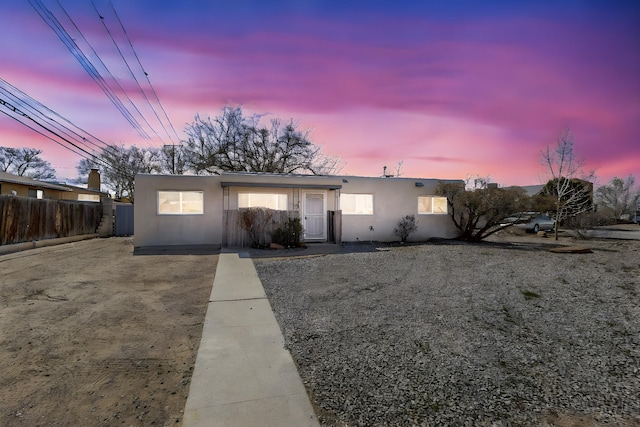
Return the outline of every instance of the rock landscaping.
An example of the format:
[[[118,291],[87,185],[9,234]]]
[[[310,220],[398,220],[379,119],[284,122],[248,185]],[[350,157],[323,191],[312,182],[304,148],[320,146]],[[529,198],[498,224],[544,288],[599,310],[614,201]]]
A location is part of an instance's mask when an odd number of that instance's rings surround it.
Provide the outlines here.
[[[592,253],[549,253],[555,242],[532,235],[518,241],[475,244],[424,244],[303,258],[255,260],[256,267],[313,404],[323,426],[473,426],[588,425],[640,426],[640,241],[586,241]],[[559,242],[571,246],[576,242]]]

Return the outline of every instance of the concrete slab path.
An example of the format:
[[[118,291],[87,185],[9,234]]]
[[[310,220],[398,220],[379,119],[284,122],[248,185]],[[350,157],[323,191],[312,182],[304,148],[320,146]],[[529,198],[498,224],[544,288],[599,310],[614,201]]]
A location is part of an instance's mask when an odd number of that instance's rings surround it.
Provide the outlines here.
[[[284,339],[251,259],[239,257],[238,253],[226,253],[220,255],[189,392],[184,414],[183,427],[215,426],[272,427],[291,426],[320,426],[291,356],[284,346]]]

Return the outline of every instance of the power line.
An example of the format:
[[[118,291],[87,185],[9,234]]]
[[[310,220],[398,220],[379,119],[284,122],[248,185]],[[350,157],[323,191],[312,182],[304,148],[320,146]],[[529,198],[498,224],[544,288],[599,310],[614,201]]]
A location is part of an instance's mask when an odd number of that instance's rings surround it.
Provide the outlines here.
[[[178,142],[180,139],[166,111],[162,105],[156,91],[149,78],[148,74],[145,70],[142,64],[130,38],[116,10],[112,0],[109,0],[115,16],[118,21],[127,40],[133,54],[153,94],[158,105],[163,113],[166,120],[170,126]],[[169,137],[169,139],[173,140],[169,133],[162,123],[155,110],[151,107],[166,133]],[[145,98],[149,104],[151,106],[151,104],[145,94]],[[135,82],[138,82],[137,78]]]
[[[71,123],[71,122],[50,109],[6,81],[0,77],[0,90],[8,95],[7,96],[12,97],[15,101],[23,106],[25,110],[30,110],[30,114],[37,116],[51,124],[59,130],[89,149],[88,143],[97,149],[104,150],[110,146],[103,141]],[[89,140],[64,124],[40,111],[38,108],[43,109],[67,123],[71,126],[76,128],[90,137]],[[10,88],[7,89],[1,86],[6,86]],[[94,140],[101,144],[100,147]]]
[[[168,134],[165,127],[150,101],[131,67],[118,43],[115,39],[109,27],[106,23],[106,19],[97,8],[94,1],[92,0],[91,3],[102,25],[110,38],[115,48],[137,86],[144,99],[145,99],[151,110],[171,141],[171,135]],[[164,144],[160,136],[151,125],[143,116],[146,123],[158,138]],[[124,31],[124,29],[121,22],[120,24]]]
[[[88,151],[87,151],[55,132],[43,125],[15,106],[1,98],[0,99],[0,105],[4,106],[18,115],[34,123],[45,130],[66,142],[76,149],[98,161],[104,161]],[[2,111],[2,113],[25,125],[36,132],[75,154],[88,159],[86,156],[43,133],[29,124],[11,115],[5,111]],[[107,167],[112,167],[105,162],[104,165]]]
[[[110,78],[108,82],[71,36],[64,26],[44,4],[42,0],[29,0],[31,5],[44,21],[54,32],[73,56],[77,59],[83,68],[103,91],[120,112],[144,139],[154,142],[125,106],[111,86],[113,83],[122,95],[127,98],[133,109],[160,141],[164,145],[162,138],[154,128],[104,62],[59,0],[56,0],[58,6],[72,27],[95,58],[100,66]],[[99,11],[96,3],[92,0],[91,3],[107,34],[136,84],[149,107],[171,142],[171,145],[179,145],[180,139],[149,78],[148,74],[144,68],[122,21],[112,1],[110,0],[111,8],[132,53],[145,79],[158,107],[154,106],[129,63],[124,53],[109,27],[104,16]],[[164,120],[158,115],[158,109],[163,113]],[[168,123],[173,135],[169,131],[164,122]]]
[[[13,112],[15,116],[10,114],[5,111],[0,110],[4,114],[33,130],[39,134],[77,155],[91,162],[108,170],[114,171],[119,174],[126,174],[129,172],[119,165],[117,166],[109,162],[102,157],[88,151],[79,145],[83,145],[88,148],[84,142],[79,142],[78,137],[84,141],[88,141],[86,138],[74,131],[63,126],[62,130],[55,125],[59,122],[53,121],[55,129],[51,129],[51,120],[36,108],[23,101],[17,96],[4,88],[0,87],[1,90],[7,93],[19,103],[34,111],[32,116],[13,103],[0,97],[0,105],[3,106]],[[116,149],[91,135],[92,134],[86,134],[106,145],[102,152],[104,154],[118,157],[119,153]],[[18,89],[1,79],[0,81],[5,83],[24,97],[31,98]],[[81,129],[74,125],[68,120],[58,115],[61,119],[77,129]],[[36,125],[48,133],[47,135],[39,129],[30,124],[32,123]],[[34,100],[37,104],[41,105],[48,110],[48,108]],[[40,116],[40,120],[33,116]],[[50,136],[51,135],[55,136],[58,140]]]
[[[99,86],[125,118],[138,132],[144,139],[151,139],[148,135],[114,92],[109,86],[90,60],[86,56],[53,14],[46,7],[41,0],[29,0],[30,4],[43,20],[56,34],[61,41],[78,61],[85,70]]]

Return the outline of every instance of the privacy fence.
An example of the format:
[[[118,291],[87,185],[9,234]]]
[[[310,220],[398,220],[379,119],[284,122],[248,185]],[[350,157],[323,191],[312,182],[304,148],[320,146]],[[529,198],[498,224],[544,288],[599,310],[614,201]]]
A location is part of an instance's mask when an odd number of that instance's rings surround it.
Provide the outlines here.
[[[6,195],[0,195],[0,244],[3,245],[55,238],[95,233],[102,217],[102,208],[101,203],[57,200],[47,200]]]
[[[263,246],[267,246],[272,242],[271,237],[275,230],[280,227],[290,218],[295,218],[299,217],[298,212],[294,211],[283,211],[267,209],[244,209],[242,210],[225,210],[223,222],[224,226],[223,246],[234,247]]]
[[[272,237],[278,228],[285,227],[289,219],[300,218],[299,211],[285,211],[257,208],[235,210],[225,210],[223,221],[223,239],[222,246],[229,247],[265,247],[272,243]],[[336,243],[341,243],[341,211],[327,211],[327,240]]]

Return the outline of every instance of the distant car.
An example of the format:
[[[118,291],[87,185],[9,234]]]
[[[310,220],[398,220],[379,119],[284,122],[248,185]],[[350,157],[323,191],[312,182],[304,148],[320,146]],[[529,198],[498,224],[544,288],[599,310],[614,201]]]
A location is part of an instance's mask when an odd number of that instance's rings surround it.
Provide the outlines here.
[[[555,220],[544,214],[537,212],[517,212],[502,220],[500,224],[501,226],[512,225],[536,233],[541,230],[553,230],[555,226]]]

